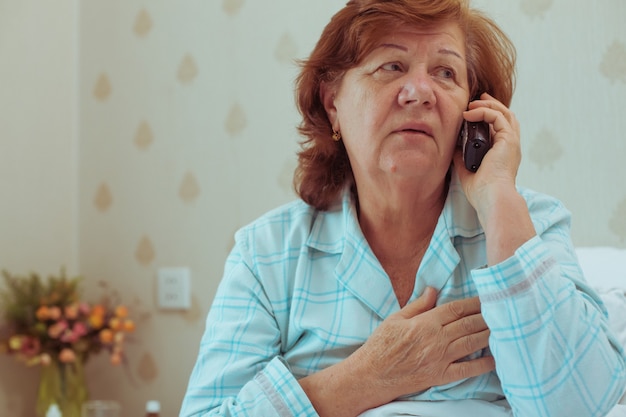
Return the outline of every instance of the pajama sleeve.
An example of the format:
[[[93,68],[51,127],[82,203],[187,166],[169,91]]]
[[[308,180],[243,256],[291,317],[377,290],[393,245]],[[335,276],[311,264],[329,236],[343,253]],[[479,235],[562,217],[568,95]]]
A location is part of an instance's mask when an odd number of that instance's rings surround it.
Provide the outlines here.
[[[239,416],[317,416],[313,407],[285,362],[281,357],[280,332],[266,291],[250,268],[237,244],[226,263],[225,273],[207,318],[206,329],[201,341],[199,355],[191,375],[180,413],[180,417]]]
[[[605,416],[624,393],[626,378],[624,352],[609,329],[606,310],[598,296],[586,285],[569,237],[569,214],[565,209],[545,206],[534,220],[538,235],[520,247],[512,257],[497,265],[472,271],[472,275],[481,299],[484,317],[491,331],[490,346],[504,393],[511,406],[515,416],[552,417]]]

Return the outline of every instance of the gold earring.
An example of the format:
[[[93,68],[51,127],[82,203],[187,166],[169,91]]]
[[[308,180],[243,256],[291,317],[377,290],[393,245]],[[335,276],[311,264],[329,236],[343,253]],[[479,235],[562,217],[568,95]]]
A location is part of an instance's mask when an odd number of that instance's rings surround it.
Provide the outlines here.
[[[337,141],[341,140],[342,137],[340,132],[333,129],[332,139],[337,142]]]

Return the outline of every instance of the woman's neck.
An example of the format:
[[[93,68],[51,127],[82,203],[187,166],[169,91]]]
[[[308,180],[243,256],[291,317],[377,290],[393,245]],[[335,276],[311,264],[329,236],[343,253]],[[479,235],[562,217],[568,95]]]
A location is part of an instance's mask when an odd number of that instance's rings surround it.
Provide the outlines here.
[[[374,195],[359,192],[358,207],[359,222],[363,233],[375,254],[381,262],[387,259],[400,262],[412,259],[419,253],[423,254],[430,241],[447,196],[448,182],[444,182],[433,190],[413,191],[413,195],[406,193],[389,193]]]

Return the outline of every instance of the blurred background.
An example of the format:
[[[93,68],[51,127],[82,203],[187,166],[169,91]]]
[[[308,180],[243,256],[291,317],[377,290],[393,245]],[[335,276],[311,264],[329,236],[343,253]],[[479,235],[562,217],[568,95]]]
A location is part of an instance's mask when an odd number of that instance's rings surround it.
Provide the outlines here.
[[[111,367],[106,356],[91,358],[86,369],[92,399],[116,399],[122,404],[124,416],[142,415],[147,400],[160,400],[163,416],[177,416],[209,308],[236,230],[267,210],[295,198],[291,183],[300,138],[295,130],[300,118],[294,106],[293,82],[298,70],[294,60],[307,57],[327,21],[345,2],[341,0],[190,0],[183,2],[160,0],[59,0],[52,2],[0,0],[0,268],[15,273],[57,274],[62,266],[71,274],[84,276],[84,296],[98,298],[100,280],[115,289],[137,319],[137,330],[127,345],[128,367]],[[622,0],[474,0],[472,4],[488,12],[507,32],[518,48],[518,83],[512,106],[522,125],[523,159],[518,183],[559,197],[573,213],[573,236],[576,246],[626,246],[626,116],[626,3]],[[28,367],[0,354],[0,416],[32,417],[40,369]],[[168,267],[189,267],[192,292],[190,309],[166,311],[157,304],[157,272]]]

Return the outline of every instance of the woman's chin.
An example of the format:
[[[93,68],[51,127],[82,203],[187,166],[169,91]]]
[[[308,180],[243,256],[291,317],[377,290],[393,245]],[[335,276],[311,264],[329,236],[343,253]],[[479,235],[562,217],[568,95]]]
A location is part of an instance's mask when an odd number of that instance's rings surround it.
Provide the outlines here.
[[[451,159],[445,162],[439,157],[430,157],[425,155],[421,155],[417,157],[414,156],[410,158],[400,158],[389,162],[383,169],[390,174],[396,175],[409,178],[418,178],[438,176],[444,177],[451,163]]]

